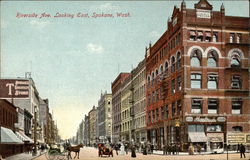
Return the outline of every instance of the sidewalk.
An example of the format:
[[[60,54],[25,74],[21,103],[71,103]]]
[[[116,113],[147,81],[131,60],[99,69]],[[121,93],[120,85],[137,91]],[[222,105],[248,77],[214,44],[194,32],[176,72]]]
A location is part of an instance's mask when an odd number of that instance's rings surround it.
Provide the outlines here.
[[[195,155],[202,155],[214,154],[216,153],[208,152],[202,152],[199,154],[196,152]],[[154,154],[159,155],[163,155],[163,151],[154,150],[153,153]],[[188,152],[179,152],[178,156],[179,155],[188,155]],[[228,151],[228,153],[228,154],[237,153],[236,151]],[[225,151],[222,153],[221,154],[226,154],[227,152],[227,151]],[[220,153],[217,153],[219,154],[220,154]]]
[[[46,153],[48,151],[41,152],[41,154],[39,150],[37,154],[38,155],[32,155],[32,153],[23,153],[11,156],[4,159],[5,160],[31,160],[40,156]]]

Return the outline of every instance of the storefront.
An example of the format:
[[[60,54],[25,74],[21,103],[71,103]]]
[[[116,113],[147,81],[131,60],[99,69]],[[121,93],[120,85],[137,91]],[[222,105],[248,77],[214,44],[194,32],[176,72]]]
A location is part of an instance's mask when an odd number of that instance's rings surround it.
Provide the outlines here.
[[[250,133],[241,133],[243,132],[239,133],[230,132],[228,133],[227,134],[227,145],[229,145],[229,150],[237,150],[238,145],[242,144],[246,146],[246,149],[250,149]]]
[[[225,150],[223,150],[224,142],[224,133],[226,125],[226,118],[222,116],[186,116],[185,119],[185,123],[188,137],[187,142],[184,140],[183,144],[188,144],[192,143],[195,146],[201,145],[203,151],[207,151],[217,153],[221,153]]]

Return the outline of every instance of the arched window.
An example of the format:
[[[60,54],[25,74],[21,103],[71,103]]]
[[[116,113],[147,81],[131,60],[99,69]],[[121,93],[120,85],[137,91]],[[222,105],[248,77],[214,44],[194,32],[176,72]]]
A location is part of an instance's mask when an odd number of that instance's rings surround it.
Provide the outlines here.
[[[239,126],[233,126],[232,129],[234,132],[242,132],[243,131],[243,127]]]
[[[165,62],[165,73],[168,74],[168,62]]]
[[[201,60],[202,54],[200,50],[196,49],[193,51],[192,50],[191,57],[191,61],[190,65],[196,67],[202,66],[201,65]]]
[[[216,51],[213,50],[208,53],[207,66],[210,67],[216,67],[217,65],[218,55]]]
[[[163,66],[161,64],[160,69],[160,73],[163,73]]]
[[[148,88],[150,85],[150,77],[149,75],[147,81],[148,79]]]
[[[154,71],[152,74],[152,87],[154,84]]]
[[[231,67],[240,67],[240,54],[237,52],[233,52],[230,58],[230,63]]]
[[[181,53],[179,51],[177,54],[177,69],[180,69],[181,67]]]
[[[171,72],[175,72],[175,58],[174,55],[171,59]]]
[[[156,76],[157,78],[158,73],[158,69],[157,68],[155,72]]]

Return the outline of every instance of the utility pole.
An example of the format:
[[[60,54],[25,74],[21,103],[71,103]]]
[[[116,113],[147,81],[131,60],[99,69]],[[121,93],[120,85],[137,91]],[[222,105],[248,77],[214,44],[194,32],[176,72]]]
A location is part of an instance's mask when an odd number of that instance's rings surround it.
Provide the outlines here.
[[[36,156],[37,152],[37,145],[36,147],[37,141],[37,106],[35,106],[34,111],[35,109],[34,116],[34,153]]]

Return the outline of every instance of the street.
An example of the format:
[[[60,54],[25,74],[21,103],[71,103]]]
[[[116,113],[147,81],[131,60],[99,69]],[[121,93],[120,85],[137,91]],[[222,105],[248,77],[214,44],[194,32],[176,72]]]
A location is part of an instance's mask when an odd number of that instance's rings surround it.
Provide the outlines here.
[[[138,156],[135,158],[131,158],[131,153],[128,153],[128,155],[119,155],[117,156],[114,150],[114,157],[98,157],[98,150],[94,148],[88,147],[84,147],[80,152],[80,160],[99,160],[103,159],[108,160],[108,159],[119,160],[130,160],[134,159],[139,160],[227,160],[227,154],[222,154],[202,155],[184,155],[174,156],[170,155],[166,156],[160,155],[143,155],[139,153],[135,154]],[[229,153],[228,160],[241,160],[240,158],[240,154],[239,153],[237,154],[230,154]],[[45,154],[35,159],[36,160],[46,160]],[[250,154],[248,153],[246,153],[246,158],[242,158],[242,160],[248,160],[250,159]],[[75,153],[71,153],[73,159],[74,157]]]

